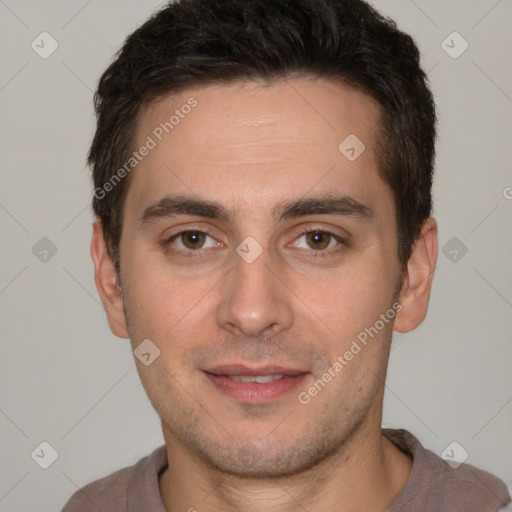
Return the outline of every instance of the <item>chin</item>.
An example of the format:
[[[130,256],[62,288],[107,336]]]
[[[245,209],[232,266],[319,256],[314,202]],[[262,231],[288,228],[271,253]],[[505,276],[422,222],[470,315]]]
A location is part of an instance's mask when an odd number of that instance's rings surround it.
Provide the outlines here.
[[[279,439],[268,440],[270,439],[259,440],[258,447],[256,444],[257,440],[237,443],[232,439],[225,444],[221,444],[203,439],[190,447],[202,462],[212,469],[239,478],[268,480],[299,475],[326,461],[338,453],[342,448],[343,443],[336,439],[313,439],[297,436],[296,440],[292,442],[289,436],[286,441]]]

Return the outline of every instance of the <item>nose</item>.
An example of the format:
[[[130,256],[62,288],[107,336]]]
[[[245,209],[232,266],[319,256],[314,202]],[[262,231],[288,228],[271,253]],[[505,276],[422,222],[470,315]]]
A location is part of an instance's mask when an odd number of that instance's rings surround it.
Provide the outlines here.
[[[231,333],[251,337],[259,337],[270,334],[277,335],[282,331],[290,328],[293,322],[293,313],[291,299],[291,294],[284,284],[277,278],[275,264],[272,264],[272,271],[269,264],[268,250],[264,250],[262,254],[255,260],[249,263],[237,254],[234,255],[234,267],[228,274],[223,284],[222,296],[217,309],[217,320],[220,326]]]

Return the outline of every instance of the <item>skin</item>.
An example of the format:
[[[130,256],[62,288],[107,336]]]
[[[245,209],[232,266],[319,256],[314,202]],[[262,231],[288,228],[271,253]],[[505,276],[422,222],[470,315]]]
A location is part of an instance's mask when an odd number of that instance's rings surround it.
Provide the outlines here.
[[[100,222],[94,224],[91,252],[96,268],[96,283],[114,335],[131,339],[133,349],[145,338],[159,346],[161,356],[147,367],[135,359],[141,380],[161,420],[170,465],[158,482],[166,510],[286,511],[363,510],[384,511],[397,496],[411,472],[412,459],[380,434],[385,377],[393,329],[404,333],[418,326],[426,315],[437,251],[437,226],[432,217],[426,221],[404,271],[398,261],[395,211],[391,191],[378,174],[376,147],[379,107],[373,99],[356,90],[321,79],[294,78],[267,86],[253,82],[190,89],[151,104],[139,121],[136,147],[191,96],[199,103],[137,166],[126,198],[121,243],[121,287],[117,286],[115,269],[107,251]],[[215,365],[236,363],[257,366],[273,364],[309,372],[298,389],[264,405],[242,403],[217,391],[201,370]],[[351,196],[371,210],[371,217],[316,213],[278,220],[271,213],[285,202],[328,194]],[[143,211],[166,195],[181,195],[218,202],[233,215],[226,220],[183,214],[153,220],[140,227]],[[398,299],[403,309],[306,405],[300,403],[296,393],[308,390],[365,329],[373,325]],[[165,246],[162,242],[185,230],[208,231],[204,248],[189,250],[179,236]],[[349,134],[355,134],[367,147],[352,163],[337,148]],[[249,235],[262,247],[262,254],[250,264],[243,260],[235,249]],[[335,234],[347,242],[342,243],[324,234],[327,248],[301,233],[315,229]]]

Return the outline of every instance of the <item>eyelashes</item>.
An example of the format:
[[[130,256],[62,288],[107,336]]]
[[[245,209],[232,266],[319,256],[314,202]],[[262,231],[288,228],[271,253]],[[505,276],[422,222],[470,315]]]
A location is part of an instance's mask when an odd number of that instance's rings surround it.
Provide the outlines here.
[[[295,240],[297,241],[303,238],[307,246],[308,247],[300,247],[303,249],[310,249],[314,251],[323,251],[327,249],[331,249],[338,244],[343,243],[343,240],[338,236],[333,233],[326,231],[316,229],[314,230],[308,230],[301,233]],[[317,245],[317,247],[312,247],[312,245]],[[336,245],[332,245],[334,241]]]
[[[218,248],[224,247],[224,243],[217,241],[207,230],[191,229],[187,229],[174,234],[162,243],[170,253],[177,256],[188,257],[205,257]],[[340,236],[327,230],[308,227],[299,234],[287,247],[297,248],[302,253],[307,252],[312,258],[327,257],[336,254],[347,245],[346,240]]]

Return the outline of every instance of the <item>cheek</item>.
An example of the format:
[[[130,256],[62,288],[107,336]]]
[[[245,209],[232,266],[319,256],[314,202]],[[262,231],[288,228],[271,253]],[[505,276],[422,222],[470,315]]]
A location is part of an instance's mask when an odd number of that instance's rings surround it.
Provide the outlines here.
[[[395,285],[394,276],[386,270],[381,258],[369,258],[362,256],[356,261],[348,262],[325,277],[318,276],[314,279],[297,278],[292,286],[313,316],[315,322],[323,332],[338,342],[349,341],[366,328],[374,324],[381,314],[385,312],[391,305]]]
[[[138,253],[129,246],[125,254],[130,255],[123,262],[123,284],[126,288],[125,301],[127,311],[132,329],[138,334],[152,339],[152,337],[160,339],[180,321],[186,314],[194,300],[197,302],[197,284],[192,282],[186,287],[182,286],[180,278],[171,276],[167,267],[141,251]]]

